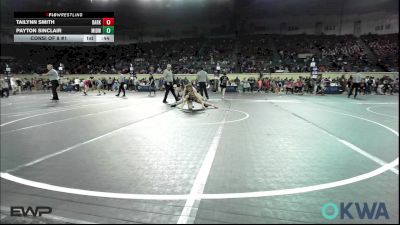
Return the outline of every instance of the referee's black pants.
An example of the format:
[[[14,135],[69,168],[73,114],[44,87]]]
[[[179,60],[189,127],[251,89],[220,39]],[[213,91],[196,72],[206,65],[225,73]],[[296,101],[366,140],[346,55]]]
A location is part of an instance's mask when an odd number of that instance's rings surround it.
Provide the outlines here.
[[[119,88],[117,96],[119,96],[119,95],[122,89],[123,93],[123,96],[125,96],[125,92],[124,85],[126,83],[122,82],[121,81]]]
[[[57,92],[57,89],[59,85],[59,82],[56,80],[51,80],[50,83],[51,81],[52,89],[52,93],[53,97],[52,100],[59,100]]]
[[[349,92],[348,96],[349,98],[352,94],[354,88],[355,90],[354,97],[355,99],[358,93],[358,90],[360,86],[360,84],[358,83],[353,83]]]
[[[208,92],[207,94],[207,89],[206,82],[199,82],[200,93],[202,97],[203,95],[203,91],[204,91],[206,98],[209,99]]]
[[[171,92],[177,102],[179,100],[175,93],[175,91],[173,87],[173,83],[172,82],[168,82],[164,84],[165,88],[165,95],[163,101],[165,103],[168,96],[169,92]]]

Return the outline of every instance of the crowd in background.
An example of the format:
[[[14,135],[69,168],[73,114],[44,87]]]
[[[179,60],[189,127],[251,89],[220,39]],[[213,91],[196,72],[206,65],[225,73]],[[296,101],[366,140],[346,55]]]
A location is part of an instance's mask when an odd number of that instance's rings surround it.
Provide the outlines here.
[[[368,35],[366,36],[362,36],[362,38],[367,45],[371,48],[376,55],[378,60],[379,65],[386,70],[391,72],[398,71],[398,61],[399,51],[398,40],[398,36],[394,35],[386,35],[382,36],[374,35]]]
[[[296,93],[300,94],[307,93],[323,93],[328,87],[337,87],[337,93],[348,92],[352,82],[352,75],[347,79],[344,75],[340,77],[327,77],[323,78],[320,74],[315,84],[310,77],[299,77],[295,79],[291,78],[272,77],[267,75],[258,78],[252,77],[239,79],[238,77],[228,81],[227,85],[233,87],[236,92],[243,93],[250,92],[281,93],[292,94]],[[13,76],[10,80],[1,78],[2,96],[5,89],[14,94],[26,92],[36,91],[51,92],[51,84],[48,79],[42,77],[29,79],[25,78],[21,79]],[[365,94],[378,94],[376,95],[399,93],[399,78],[393,79],[388,76],[380,78],[376,78],[369,76],[365,76],[360,84],[360,93]],[[76,78],[62,78],[60,81],[60,90],[67,92],[83,92],[85,79],[74,77]],[[124,81],[126,90],[131,91],[138,91],[149,84],[148,78],[144,78],[138,79],[126,76]],[[117,77],[102,77],[101,80],[104,90],[116,92],[120,84]],[[175,88],[183,87],[188,84],[192,84],[195,87],[199,86],[195,79],[191,81],[186,77],[178,77],[174,80]],[[209,90],[218,91],[219,83],[218,79],[210,79],[209,85]],[[155,79],[155,86],[156,90],[163,90],[164,86],[164,82],[163,78]],[[90,86],[97,87],[96,79],[86,79],[90,81]]]
[[[22,45],[2,45],[4,58],[1,64],[2,72],[7,64],[15,74],[44,73],[46,63],[51,62],[57,67],[59,63],[63,63],[65,74],[116,74],[118,69],[133,67],[136,74],[147,74],[151,72],[159,75],[168,64],[172,64],[174,73],[181,74],[195,74],[198,67],[203,67],[208,73],[212,73],[219,67],[229,73],[257,73],[262,71],[273,72],[279,71],[288,72],[309,72],[309,64],[313,56],[321,72],[349,72],[360,70],[365,72],[384,71],[398,71],[398,33],[389,35],[366,35],[359,38],[349,35],[342,36],[328,35],[259,35],[243,36],[236,39],[230,38],[209,39],[199,38],[121,45],[83,46]]]

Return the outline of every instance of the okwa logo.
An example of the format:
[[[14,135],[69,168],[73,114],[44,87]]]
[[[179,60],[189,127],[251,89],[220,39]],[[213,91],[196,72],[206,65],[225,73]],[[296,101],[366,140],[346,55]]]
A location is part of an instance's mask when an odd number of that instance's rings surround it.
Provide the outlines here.
[[[341,202],[339,207],[334,203],[330,202],[325,204],[324,204],[321,210],[322,214],[324,218],[329,220],[333,220],[340,216],[340,219],[354,219],[354,217],[361,219],[370,219],[368,220],[376,219],[374,220],[381,219],[390,219],[386,208],[385,203],[379,202],[373,202],[371,205],[365,202],[361,203],[357,202],[346,202],[348,203]]]

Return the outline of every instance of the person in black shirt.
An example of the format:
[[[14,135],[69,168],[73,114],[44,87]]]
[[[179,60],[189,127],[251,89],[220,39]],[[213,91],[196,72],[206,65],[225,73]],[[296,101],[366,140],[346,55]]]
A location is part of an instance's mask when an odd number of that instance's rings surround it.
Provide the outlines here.
[[[348,80],[347,78],[346,86],[346,90],[349,94],[350,92],[350,90],[352,86],[353,80],[353,78],[351,74]]]
[[[392,83],[390,79],[391,78],[385,77],[383,79],[383,83],[382,81],[383,85],[382,90],[384,95],[386,95],[386,93],[389,89],[390,92],[390,95],[393,95],[393,90]]]
[[[107,90],[110,91],[112,90],[112,86],[114,82],[113,79],[112,80],[110,76],[109,79],[107,81]]]
[[[9,84],[7,80],[2,78],[0,79],[1,87],[0,85],[1,89],[1,98],[5,97],[8,98],[9,96]]]
[[[22,81],[19,79],[16,80],[16,81],[18,89],[18,92],[21,93],[22,87],[21,87],[22,85]]]
[[[150,73],[149,80],[149,96],[151,96],[151,92],[154,92],[154,96],[155,96],[155,92],[156,88],[155,85],[155,81],[152,73]]]
[[[238,87],[240,84],[240,80],[237,76],[234,80],[235,83]]]
[[[248,81],[250,85],[250,90],[252,94],[254,89],[255,83],[255,78],[254,77],[250,77],[248,80]]]
[[[226,72],[224,72],[222,76],[220,78],[220,86],[222,95],[222,99],[224,99],[226,89],[229,79],[226,74]]]

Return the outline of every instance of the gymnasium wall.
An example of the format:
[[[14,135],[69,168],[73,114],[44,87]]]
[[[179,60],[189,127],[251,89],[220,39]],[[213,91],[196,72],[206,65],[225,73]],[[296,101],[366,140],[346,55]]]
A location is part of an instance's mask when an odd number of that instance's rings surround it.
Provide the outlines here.
[[[327,35],[356,35],[354,26],[356,21],[360,21],[360,35],[371,33],[374,34],[390,34],[399,32],[399,14],[389,14],[386,12],[379,11],[377,12],[373,12],[362,14],[354,14],[339,16],[341,15],[318,15],[286,16],[272,20],[260,19],[247,21],[248,26],[247,33],[259,33],[282,34],[288,35],[303,34],[311,34],[309,35],[317,34],[316,23],[321,23],[321,30],[319,30]]]

